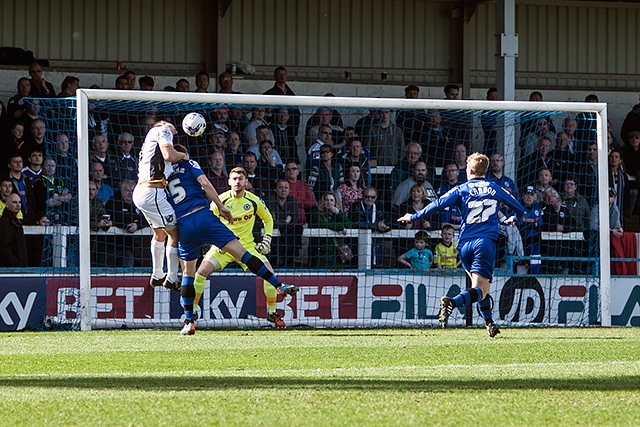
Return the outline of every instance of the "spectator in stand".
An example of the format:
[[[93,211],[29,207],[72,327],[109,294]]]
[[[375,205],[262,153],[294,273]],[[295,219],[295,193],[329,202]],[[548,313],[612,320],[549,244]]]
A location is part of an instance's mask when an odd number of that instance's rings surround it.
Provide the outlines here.
[[[209,74],[204,71],[200,71],[195,75],[196,88],[195,92],[203,93],[207,93],[210,83],[210,78]]]
[[[539,147],[539,142],[541,138],[547,138],[551,141],[555,141],[556,137],[555,133],[550,130],[549,117],[545,116],[537,119],[535,128],[532,133],[527,136],[521,143],[520,148],[520,158],[528,156],[535,152],[536,148]]]
[[[360,167],[354,164],[349,167],[346,171],[345,182],[339,186],[340,197],[342,201],[344,214],[348,215],[350,210],[351,205],[362,199],[363,190],[367,187],[362,177]]]
[[[79,79],[74,76],[66,76],[61,85],[61,90],[59,94],[58,92],[58,97],[76,97],[76,92],[79,87]]]
[[[322,194],[330,192],[336,197],[341,206],[340,194],[338,190],[340,185],[344,182],[344,171],[341,164],[333,161],[334,151],[333,147],[324,144],[319,150],[321,159],[320,162],[311,168],[307,181],[309,187],[314,193],[318,200]]]
[[[176,83],[176,91],[179,92],[190,92],[190,85],[187,79],[181,78]]]
[[[126,76],[122,75],[121,75],[116,78],[115,83],[115,89],[118,90],[130,90],[130,85],[129,80]]]
[[[427,111],[424,124],[420,131],[419,138],[422,147],[422,151],[427,162],[441,168],[444,164],[452,159],[455,146],[455,139],[451,138],[447,128],[443,127],[441,113],[437,110],[433,109]]]
[[[608,142],[609,150],[614,149],[620,149],[621,145],[613,134],[612,123],[610,119],[607,120],[607,124]]]
[[[498,118],[501,114],[495,111],[483,111],[481,117],[481,124],[483,129],[484,141],[484,152],[487,156],[491,156],[497,150],[498,136]],[[498,91],[496,87],[490,87],[487,91],[486,96],[486,100],[490,101],[494,101],[498,100]]]
[[[41,148],[36,147],[31,150],[29,154],[29,162],[27,166],[23,168],[22,173],[28,178],[31,185],[42,177],[43,169],[44,154]]]
[[[628,181],[626,196],[628,197],[623,214],[623,218],[629,218],[634,210],[636,210],[638,198],[638,183],[640,179],[640,131],[630,131],[628,135],[627,142],[620,150],[623,161],[624,171],[627,175],[636,178]]]
[[[56,150],[53,156],[56,162],[56,168],[57,174],[69,182],[72,188],[76,185],[70,181],[75,179],[77,172],[77,160],[70,152],[70,145],[68,135],[64,133],[59,133],[56,137],[56,142],[55,144]]]
[[[623,235],[622,219],[616,200],[617,191],[613,188],[609,188],[608,194],[609,198],[609,224],[611,243],[611,256],[623,258],[625,253],[618,249],[621,245],[620,240]],[[592,208],[591,212],[590,223],[589,254],[591,259],[599,259],[599,253],[600,249],[599,240],[599,234],[600,230],[599,223],[599,204],[596,203]],[[612,274],[620,273],[613,268],[616,264],[612,263]],[[595,271],[596,266],[591,269]]]
[[[522,204],[525,209],[524,216],[518,222],[518,228],[521,232],[525,256],[530,257],[528,274],[537,274],[541,273],[540,246],[540,230],[543,223],[542,212],[540,206],[536,200],[537,196],[535,189],[531,186],[527,186],[522,197]]]
[[[577,122],[574,118],[570,117],[566,117],[563,121],[563,127],[562,132],[557,134],[557,138],[559,138],[561,133],[566,134],[562,136],[564,139],[563,144],[572,154],[576,154],[576,148],[577,143],[576,138]]]
[[[25,131],[27,131],[25,135],[25,140],[30,144],[37,142],[39,143],[44,140],[44,135],[46,128],[43,119],[40,114],[40,100],[30,100],[27,105],[26,114],[23,115],[21,119],[25,125]],[[34,122],[38,122],[40,129],[34,127]]]
[[[402,216],[408,213],[413,214],[418,212],[429,204],[429,200],[427,199],[424,187],[418,184],[414,184],[410,190],[410,196],[406,203],[399,208],[399,214]],[[431,223],[428,219],[419,218],[414,221],[401,225],[408,229],[420,230],[424,229],[427,230],[431,228]]]
[[[441,114],[442,116],[442,125],[446,130],[448,134],[453,140],[453,141],[467,145],[471,143],[471,135],[470,126],[472,122],[472,117],[466,112],[462,112],[454,110],[443,110]],[[461,88],[456,84],[447,84],[444,88],[445,99],[450,100],[459,100],[460,96],[459,92]],[[446,157],[444,158],[447,160],[450,158]]]
[[[38,216],[42,218],[46,215],[48,223],[55,224],[69,225],[70,211],[69,203],[73,195],[68,189],[64,180],[56,175],[56,161],[49,157],[44,160],[44,171],[39,179],[33,183],[33,187],[35,199],[38,206]]]
[[[227,170],[225,166],[225,159],[222,153],[215,152],[209,156],[208,163],[209,167],[205,174],[219,195],[231,188],[228,182],[228,177]]]
[[[131,268],[135,266],[135,260],[141,257],[146,248],[143,249],[140,245],[136,245],[136,241],[132,235],[137,231],[142,229],[148,227],[146,220],[136,207],[132,200],[133,192],[137,182],[127,179],[120,180],[120,190],[113,199],[106,203],[104,208],[114,226],[124,231],[126,234],[122,236],[116,236],[113,247],[107,251],[106,264],[111,266]]]
[[[363,190],[362,199],[351,206],[349,216],[352,226],[357,229],[371,230],[376,233],[384,233],[390,231],[391,227],[387,224],[390,220],[388,213],[382,208],[381,204],[376,202],[377,198],[377,193],[374,187],[368,187]],[[373,268],[395,267],[396,260],[391,239],[387,239],[373,238],[371,245],[371,264]]]
[[[300,174],[299,166],[296,162],[290,161],[285,164],[285,177],[290,185],[290,195],[296,199],[298,204],[298,225],[302,226],[307,223],[306,214],[317,205],[316,199],[314,194],[309,187],[307,183],[298,179]]]
[[[420,139],[419,133],[423,126],[425,119],[423,111],[416,109],[407,109],[403,110],[399,110],[396,115],[396,123],[401,130],[402,130],[405,143],[408,143],[412,141],[419,141]],[[405,86],[405,99],[418,99],[420,90],[418,86],[414,85]]]
[[[341,210],[339,201],[334,193],[330,192],[325,192],[320,198],[317,210],[312,211],[309,222],[310,227],[326,229],[346,235],[347,229],[351,228],[351,223]],[[343,238],[325,237],[316,239],[316,246],[312,260],[315,267],[331,269],[344,268],[344,266],[339,259],[338,247],[344,244]]]
[[[258,147],[259,139],[258,141],[257,131],[260,126],[264,126],[268,128],[268,124],[265,120],[265,107],[253,107],[251,114],[251,118],[244,131],[244,142],[248,144],[249,148],[253,146]],[[269,138],[273,140],[273,135],[269,132]]]
[[[109,145],[107,140],[104,135],[98,134],[93,138],[91,146],[92,150],[90,154],[90,162],[97,162],[101,164],[103,168],[103,174],[101,177],[100,183],[97,182],[99,190],[101,181],[117,180],[117,172],[118,164],[116,159],[109,154]],[[106,203],[106,199],[102,201]]]
[[[306,146],[307,150],[316,143],[316,142],[320,137],[320,127],[329,127],[333,134],[334,128],[331,122],[332,122],[333,114],[331,109],[327,107],[319,107],[316,111],[307,121],[305,135]],[[336,133],[336,140],[338,139],[338,135]]]
[[[303,227],[307,225],[308,213],[316,207],[317,203],[314,195],[307,183],[298,179],[300,174],[299,165],[293,161],[288,161],[285,166],[285,177],[289,184],[290,188],[289,194],[296,199],[298,208],[296,228],[296,233],[297,239],[295,243],[296,250],[295,253],[300,255],[297,261],[306,266],[306,253],[308,249],[308,240],[304,240],[305,244],[303,247],[303,240],[302,235],[303,231]]]
[[[625,222],[624,212],[626,212],[626,198],[628,186],[628,180],[627,175],[624,171],[622,165],[622,158],[620,150],[613,150],[608,154],[609,176],[609,187],[614,189],[616,193],[616,198],[615,202],[621,215],[622,215],[620,220],[623,227]]]
[[[588,253],[588,249],[587,245],[590,216],[590,206],[585,197],[578,193],[578,182],[575,176],[569,175],[563,184],[563,192],[562,197],[567,218],[565,232],[573,232],[584,233],[584,239],[574,240],[567,242],[567,253],[577,257],[585,257]],[[577,263],[569,263],[569,271],[574,274],[586,273],[586,262],[579,262]]]
[[[145,91],[153,91],[154,89],[155,83],[154,79],[150,76],[144,76],[139,79],[139,86],[140,90]]]
[[[590,142],[597,142],[597,118],[596,113],[590,112],[581,112],[576,117],[576,142],[577,148],[576,150],[578,157],[579,164],[585,161],[588,148]],[[590,103],[595,103],[600,102],[596,94],[590,94],[585,97],[585,102]]]
[[[24,216],[24,223],[27,225],[44,225],[46,222],[46,218],[42,219],[37,216],[37,205],[32,186],[28,178],[22,173],[23,165],[22,157],[18,154],[10,155],[8,166],[9,167],[8,178],[12,181],[15,192],[20,196],[22,209]]]
[[[0,161],[2,162],[0,165],[0,172],[5,172],[9,169],[7,167],[10,156],[15,153],[21,153],[27,149],[26,142],[24,138],[24,126],[22,122],[17,120],[11,124],[9,134],[5,143],[0,150]]]
[[[542,207],[544,221],[541,227],[541,231],[556,232],[568,232],[567,224],[569,220],[565,207],[557,191],[553,189],[544,193]],[[568,256],[567,246],[555,241],[545,241],[541,240],[541,251],[544,255],[555,258]],[[567,262],[553,259],[544,263],[546,267],[547,272],[551,274],[558,274],[567,270]]]
[[[555,189],[554,186],[555,183],[552,177],[551,171],[548,169],[540,169],[537,174],[537,179],[535,183],[535,187],[537,194],[537,200],[542,200],[545,193],[551,190],[551,189]]]
[[[92,179],[96,186],[97,190],[97,197],[105,204],[114,197],[114,193],[112,187],[105,182],[104,177],[104,168],[102,163],[98,162],[94,162],[91,164],[92,172]]]
[[[574,175],[569,175],[563,184],[563,191],[562,198],[567,215],[566,231],[571,232],[583,232],[589,229],[590,207],[586,198],[578,193],[578,181]]]
[[[455,226],[445,223],[440,226],[441,232],[440,242],[436,246],[434,250],[434,258],[433,262],[438,269],[453,269],[461,267],[461,261],[457,247],[457,243],[453,241],[455,230]]]
[[[547,137],[541,137],[538,143],[538,150],[531,154],[522,158],[519,163],[518,172],[520,176],[517,182],[518,184],[518,188],[524,188],[529,185],[531,185],[537,179],[537,172],[541,169],[547,169],[551,170],[553,167],[553,159],[551,154],[552,148],[552,140]]]
[[[284,177],[283,163],[278,153],[273,148],[272,141],[266,140],[260,143],[260,157],[258,160],[258,164],[256,168],[256,173],[267,181],[269,185],[269,190],[275,189],[275,181]]]
[[[577,166],[578,156],[572,152],[570,147],[571,141],[569,134],[564,131],[557,134],[555,148],[551,151],[552,163],[552,173],[554,178],[562,182],[566,179],[567,176],[575,173],[575,167]]]
[[[597,142],[592,142],[589,146],[587,160],[587,162],[581,167],[579,177],[580,178],[579,185],[583,190],[589,206],[596,204],[597,198],[597,182],[598,170],[597,162],[598,158],[597,149]]]
[[[238,106],[231,106],[228,111],[229,119],[229,125],[230,131],[235,131],[240,135],[244,135],[244,132],[249,121],[245,112],[242,107]]]
[[[627,141],[630,131],[635,131],[640,132],[640,103],[633,106],[631,110],[626,116],[622,124],[620,133],[621,141]]]
[[[493,153],[490,158],[491,162],[491,167],[489,172],[486,177],[487,180],[496,182],[506,191],[510,194],[515,195],[517,194],[517,188],[514,181],[510,178],[504,175],[504,158],[502,154],[498,153]]]
[[[135,87],[136,79],[136,75],[134,71],[132,70],[128,70],[122,75],[127,78],[129,89],[129,90],[133,90]]]
[[[457,164],[459,169],[458,179],[460,183],[467,181],[466,171],[467,149],[465,143],[456,143],[453,154],[453,162]]]
[[[9,195],[13,193],[17,194],[12,181],[8,176],[6,177],[0,177],[0,216],[2,215],[4,208],[5,210],[7,200]],[[21,220],[25,219],[21,209],[16,216]]]
[[[330,126],[322,125],[319,130],[319,137],[315,144],[310,147],[307,154],[307,170],[310,170],[321,162],[321,148],[325,146],[334,149],[333,131]],[[335,155],[335,150],[333,152]]]
[[[459,181],[458,177],[459,173],[458,165],[455,163],[449,163],[443,168],[442,181],[436,196],[440,197],[458,185]],[[457,230],[459,230],[462,223],[462,213],[457,206],[450,206],[442,209],[439,213],[439,221],[441,225],[447,223],[452,225]]]
[[[270,125],[270,129],[274,138],[275,147],[280,151],[284,161],[297,161],[298,157],[297,149],[298,149],[296,140],[297,130],[290,122],[289,108],[282,107],[274,110],[274,122]]]
[[[301,241],[302,227],[297,227],[298,204],[295,198],[290,195],[290,186],[288,181],[283,179],[277,179],[275,187],[275,198],[271,198],[268,203],[269,210],[272,214],[274,221],[274,227],[278,229],[280,236],[274,238],[272,249],[272,259],[275,259],[276,266],[293,268],[295,265],[295,260],[297,244],[295,243]]]
[[[262,199],[265,200],[269,194],[271,187],[269,181],[256,173],[257,163],[256,155],[252,152],[246,152],[243,158],[243,167],[247,173],[247,189]]]
[[[368,136],[371,132],[371,128],[380,120],[380,114],[381,110],[377,109],[371,109],[366,116],[362,117],[358,119],[354,127],[356,135],[359,135],[363,141],[367,140]],[[374,156],[370,156],[371,162],[371,167],[377,167],[377,160]]]
[[[346,152],[343,155],[341,160],[345,170],[349,169],[353,164],[360,168],[362,179],[366,186],[370,186],[372,179],[369,164],[369,157],[363,150],[361,141],[357,136],[349,141]]]
[[[229,117],[229,108],[226,106],[219,106],[214,110],[213,119],[213,125],[214,131],[222,131],[226,136],[231,129],[231,125]]]
[[[410,142],[405,146],[403,159],[399,163],[395,165],[391,172],[391,176],[389,190],[394,191],[400,183],[412,175],[414,166],[422,158],[422,147],[416,142]]]
[[[111,178],[116,181],[125,180],[137,181],[137,161],[133,152],[134,138],[132,134],[125,132],[118,135],[117,142],[117,150],[116,165],[113,169],[114,176]]]
[[[0,267],[27,267],[29,264],[27,246],[22,225],[22,221],[16,216],[20,213],[21,207],[21,199],[17,194],[13,193],[8,195],[6,202],[6,206],[0,218]]]
[[[29,94],[30,97],[37,98],[53,98],[56,96],[55,91],[51,83],[45,80],[42,67],[38,61],[35,61],[30,64],[29,68],[30,82],[31,88]]]
[[[26,108],[28,104],[24,98],[29,97],[31,89],[31,82],[27,77],[23,77],[18,80],[17,85],[17,93],[12,97],[8,99],[7,109],[9,116],[15,119],[20,119],[26,112]]]
[[[240,137],[238,133],[234,131],[230,131],[227,135],[227,142],[225,146],[225,163],[229,169],[231,169],[237,166],[242,166],[243,162],[243,156],[242,145]]]
[[[404,141],[401,130],[397,128],[396,124],[391,119],[391,110],[385,109],[380,111],[379,120],[370,128],[370,132],[367,136],[365,146],[367,146],[372,155],[377,161],[377,165],[384,166],[394,166],[400,159],[401,152],[404,146]]]
[[[232,89],[233,83],[233,78],[232,74],[227,71],[225,71],[218,76],[218,83],[220,87],[219,93],[237,94],[241,94],[243,92],[237,92]]]
[[[427,168],[426,164],[420,160],[415,166],[411,177],[401,182],[395,191],[392,198],[392,212],[398,212],[400,206],[404,204],[409,198],[411,189],[414,185],[418,184],[424,188],[426,197],[430,202],[436,199],[437,197],[436,193],[431,183],[426,180]]]
[[[402,254],[398,258],[398,263],[403,265],[411,269],[429,269],[434,259],[433,254],[428,245],[429,235],[423,231],[418,231],[414,238],[414,247],[408,251]]]
[[[274,71],[274,79],[275,81],[274,86],[263,93],[265,95],[280,95],[295,96],[295,94],[287,84],[288,78],[288,70],[283,66],[279,66]],[[289,123],[296,129],[299,127],[301,114],[297,108],[289,107],[290,119]]]

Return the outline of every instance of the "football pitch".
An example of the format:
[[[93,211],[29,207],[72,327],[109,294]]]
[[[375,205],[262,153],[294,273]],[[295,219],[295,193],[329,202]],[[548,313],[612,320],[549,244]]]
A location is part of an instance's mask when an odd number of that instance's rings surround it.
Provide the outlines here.
[[[378,426],[640,426],[640,328],[526,328],[505,330],[493,340],[481,329],[270,330],[198,331],[195,336],[181,337],[177,331],[154,331],[33,332],[0,334],[0,426],[99,426]]]

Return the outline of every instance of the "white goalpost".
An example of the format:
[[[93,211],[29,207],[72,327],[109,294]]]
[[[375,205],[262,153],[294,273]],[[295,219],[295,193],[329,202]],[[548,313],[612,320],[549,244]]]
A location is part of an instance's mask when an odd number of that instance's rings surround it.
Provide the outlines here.
[[[542,102],[538,103],[526,102],[407,99],[392,99],[341,97],[242,95],[134,91],[79,89],[77,93],[77,171],[78,211],[79,269],[79,292],[80,330],[87,331],[110,323],[97,321],[95,308],[96,296],[92,294],[92,268],[90,246],[91,239],[89,189],[91,139],[89,119],[95,102],[131,102],[211,105],[212,109],[220,105],[237,105],[262,106],[267,108],[294,107],[304,111],[316,111],[320,106],[341,111],[355,110],[359,111],[387,109],[394,111],[405,110],[425,111],[430,110],[456,110],[477,114],[483,111],[503,112],[499,119],[500,137],[506,163],[513,169],[506,169],[507,175],[513,175],[518,147],[515,130],[518,126],[517,112],[545,113],[550,112],[560,112],[568,114],[594,113],[598,150],[598,185],[597,189],[599,212],[599,273],[597,278],[599,291],[599,316],[601,326],[611,326],[611,290],[610,245],[608,208],[607,123],[607,104],[601,103]],[[370,308],[358,308],[356,319],[324,321],[320,320],[313,325],[321,327],[333,327],[366,326]],[[388,315],[383,311],[380,318],[373,316],[369,326],[417,326],[423,323],[391,321],[384,322]],[[380,276],[398,275],[402,277],[403,272],[379,270]],[[300,300],[294,310],[309,309],[309,303]],[[154,325],[153,321],[141,322],[146,327]],[[367,240],[359,240],[368,244],[372,241],[370,236]],[[361,247],[360,251],[371,251],[371,249]],[[364,298],[361,290],[357,298]],[[374,287],[385,281],[374,282]],[[334,301],[338,301],[338,296],[333,295]],[[298,141],[301,148],[305,143]],[[299,125],[304,130],[304,122]],[[370,266],[364,262],[361,266]]]

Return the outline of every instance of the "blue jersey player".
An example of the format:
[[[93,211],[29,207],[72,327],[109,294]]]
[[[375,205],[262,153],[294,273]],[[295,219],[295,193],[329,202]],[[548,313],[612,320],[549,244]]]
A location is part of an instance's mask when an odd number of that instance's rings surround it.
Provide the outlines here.
[[[222,217],[228,220],[232,219],[231,213],[222,203],[216,191],[196,161],[183,160],[173,165],[173,171],[168,179],[169,200],[174,208],[178,227],[179,239],[178,251],[180,259],[184,261],[181,295],[185,313],[185,319],[180,335],[192,335],[196,332],[193,314],[193,306],[195,295],[194,280],[201,270],[196,271],[196,263],[201,254],[201,247],[206,244],[213,244],[243,263],[255,274],[261,277],[276,289],[279,295],[293,295],[299,290],[297,286],[280,283],[276,275],[271,272],[260,259],[246,250],[233,232],[231,232],[209,208],[209,199],[215,203]],[[188,154],[185,147],[177,144],[174,147],[176,151]]]
[[[440,311],[439,320],[442,327],[446,327],[446,323],[454,308],[461,307],[477,302],[491,338],[500,332],[491,318],[491,299],[488,294],[493,273],[496,251],[496,244],[499,232],[498,225],[501,222],[511,225],[515,223],[515,217],[499,219],[498,210],[501,203],[506,203],[520,218],[524,212],[523,206],[511,195],[495,183],[485,180],[489,164],[489,158],[483,154],[475,153],[468,157],[466,169],[468,181],[457,186],[421,210],[413,214],[407,213],[397,221],[403,223],[408,223],[446,207],[457,206],[462,213],[462,221],[459,238],[458,247],[463,267],[471,279],[472,288],[463,291],[453,299],[445,296],[440,299]]]

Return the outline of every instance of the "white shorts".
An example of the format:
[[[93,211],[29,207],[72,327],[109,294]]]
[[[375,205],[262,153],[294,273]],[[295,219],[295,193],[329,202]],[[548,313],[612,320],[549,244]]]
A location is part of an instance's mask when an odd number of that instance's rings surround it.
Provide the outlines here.
[[[166,192],[164,188],[153,188],[142,185],[137,185],[134,189],[132,199],[137,208],[141,211],[152,228],[166,228],[171,229],[176,227],[176,219],[174,210],[167,198]]]

